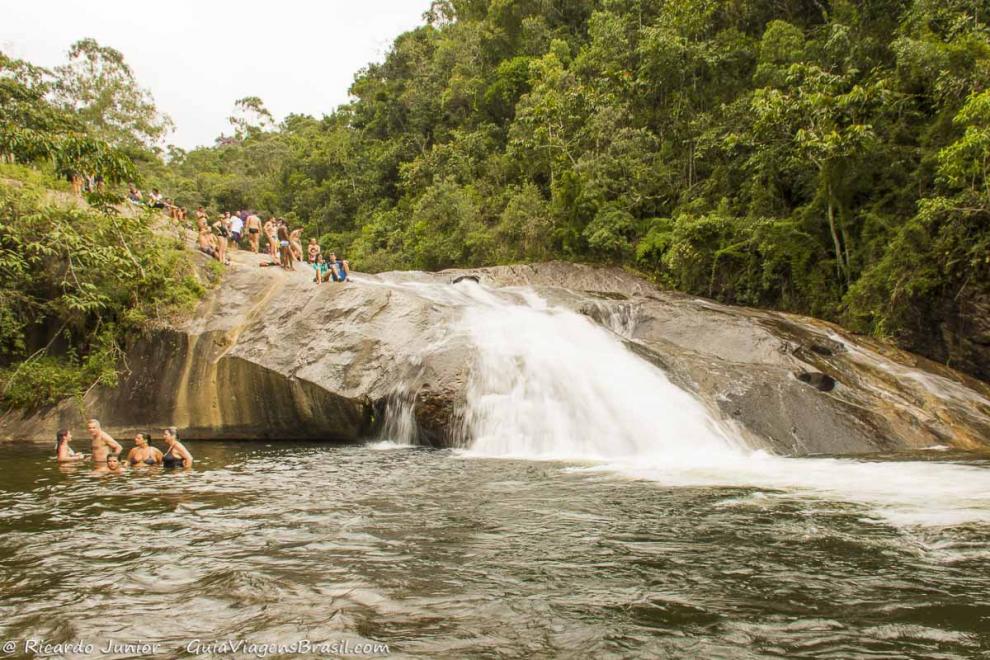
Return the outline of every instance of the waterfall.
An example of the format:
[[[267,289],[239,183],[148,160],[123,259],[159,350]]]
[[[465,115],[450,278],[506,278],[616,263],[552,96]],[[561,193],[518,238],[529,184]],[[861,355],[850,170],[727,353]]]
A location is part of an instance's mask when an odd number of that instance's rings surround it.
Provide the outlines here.
[[[691,395],[672,383],[663,371],[631,352],[614,334],[583,315],[564,309],[550,308],[531,291],[523,296],[524,304],[492,298],[464,310],[463,322],[478,353],[468,388],[464,420],[472,451],[483,455],[541,458],[656,461],[675,463],[717,460],[738,454],[740,446],[730,433]],[[480,289],[478,284],[463,283],[456,286]]]
[[[382,426],[377,438],[381,442],[388,442],[396,445],[409,446],[418,444],[418,426],[416,422],[414,408],[414,392],[408,391],[400,391],[395,393],[386,400]]]
[[[551,306],[530,288],[490,289],[468,280],[454,285],[409,281],[380,283],[427,299],[438,306],[458,309],[459,325],[449,331],[470,341],[476,349],[461,415],[467,448],[459,453],[462,457],[544,459],[567,461],[571,472],[601,472],[654,481],[666,487],[728,487],[760,490],[753,496],[760,507],[765,497],[806,497],[862,505],[876,516],[898,526],[937,526],[990,521],[990,471],[980,467],[944,462],[779,457],[747,446],[729,424],[713,415],[701,402],[675,384],[661,370],[629,349],[622,338],[636,321],[629,307],[619,307],[615,318],[599,303],[593,311],[602,323],[565,308]],[[408,443],[415,426],[410,399],[396,398],[385,432]]]

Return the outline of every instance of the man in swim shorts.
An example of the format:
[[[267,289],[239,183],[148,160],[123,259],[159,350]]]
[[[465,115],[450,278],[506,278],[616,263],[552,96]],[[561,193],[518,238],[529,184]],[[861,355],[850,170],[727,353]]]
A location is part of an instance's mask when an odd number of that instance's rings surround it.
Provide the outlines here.
[[[349,262],[346,260],[338,259],[335,252],[331,252],[328,259],[329,267],[334,282],[343,282],[348,281],[349,273]]]
[[[90,434],[93,463],[98,466],[106,463],[109,453],[118,454],[122,451],[122,446],[113,439],[109,434],[102,430],[100,421],[92,417],[87,424],[87,430]]]
[[[247,229],[249,242],[252,252],[257,253],[259,252],[260,235],[261,227],[262,227],[260,218],[254,213],[248,215],[245,224],[246,229]]]

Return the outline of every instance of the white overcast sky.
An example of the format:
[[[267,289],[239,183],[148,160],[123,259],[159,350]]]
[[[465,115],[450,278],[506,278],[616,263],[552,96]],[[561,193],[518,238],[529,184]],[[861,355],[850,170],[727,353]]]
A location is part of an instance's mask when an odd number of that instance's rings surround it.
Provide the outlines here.
[[[166,141],[187,149],[199,145],[210,145],[221,132],[230,132],[226,118],[231,114],[235,99],[259,95],[278,121],[291,112],[322,116],[347,100],[347,91],[356,72],[371,61],[381,61],[395,36],[422,23],[422,17],[431,0],[275,0],[267,3],[254,0],[173,0],[169,2],[138,0],[93,0],[89,2],[66,0],[0,0],[0,51],[48,68],[65,62],[70,43],[87,36],[122,52],[142,86],[151,90],[159,109],[172,117],[177,129]]]

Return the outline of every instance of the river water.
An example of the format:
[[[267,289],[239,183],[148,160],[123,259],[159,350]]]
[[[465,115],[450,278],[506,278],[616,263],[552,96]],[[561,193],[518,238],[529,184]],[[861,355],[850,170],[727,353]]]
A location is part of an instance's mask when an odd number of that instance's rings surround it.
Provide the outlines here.
[[[196,469],[176,472],[141,469],[118,475],[93,475],[89,466],[57,466],[48,449],[16,444],[0,448],[0,638],[65,643],[157,643],[160,656],[184,655],[226,640],[262,645],[384,643],[396,655],[520,657],[969,657],[990,654],[990,459],[937,448],[899,456],[784,458],[747,446],[741,435],[629,348],[631,319],[618,318],[606,328],[573,311],[553,307],[528,288],[492,290],[475,284],[365,281],[356,286],[387,286],[447,309],[450,323],[437,324],[425,350],[442,350],[446,342],[471,342],[474,358],[466,385],[461,450],[419,448],[409,392],[399,392],[386,411],[385,438],[355,446],[190,442]],[[126,646],[115,655],[142,655]]]
[[[879,496],[867,484],[857,496],[845,498],[813,486],[745,486],[746,475],[701,483],[637,477],[595,463],[521,460],[379,443],[354,446],[189,442],[198,460],[193,471],[132,470],[123,475],[93,475],[88,466],[58,467],[47,448],[15,444],[0,448],[0,638],[56,642],[157,641],[160,655],[185,655],[190,642],[231,639],[259,643],[349,640],[387,643],[392,654],[448,656],[796,657],[977,657],[990,651],[990,511],[974,509],[955,519],[932,492],[929,511],[913,497]],[[834,470],[833,462],[866,470],[914,470],[921,466],[979,478],[990,476],[990,460],[935,451],[908,457],[874,457],[863,461],[808,459],[793,462],[794,471]]]

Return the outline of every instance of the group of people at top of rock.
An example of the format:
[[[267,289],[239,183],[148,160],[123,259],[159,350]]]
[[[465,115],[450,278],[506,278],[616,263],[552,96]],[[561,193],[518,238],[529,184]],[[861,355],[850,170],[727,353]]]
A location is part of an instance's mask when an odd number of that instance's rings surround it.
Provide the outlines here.
[[[286,270],[296,271],[296,263],[308,262],[315,272],[314,279],[315,283],[349,281],[350,263],[331,252],[328,259],[323,257],[321,249],[315,238],[310,238],[305,253],[301,242],[302,228],[290,229],[286,219],[273,216],[263,221],[260,215],[253,211],[225,212],[212,222],[204,208],[199,207],[195,215],[198,231],[198,246],[200,250],[222,262],[228,262],[226,255],[228,249],[238,249],[246,236],[249,249],[254,253],[267,254],[271,261],[261,263],[262,266],[279,266]],[[262,252],[262,237],[265,237],[265,248]]]
[[[222,263],[229,263],[227,256],[228,249],[238,249],[246,237],[250,251],[269,255],[270,261],[260,264],[264,266],[278,266],[287,270],[296,270],[296,263],[306,262],[313,268],[315,283],[349,281],[350,263],[332,252],[325,258],[315,238],[310,238],[304,255],[301,239],[302,227],[290,230],[285,219],[272,216],[265,220],[255,211],[243,210],[236,213],[225,212],[211,222],[209,215],[202,206],[195,211],[198,249]],[[131,182],[128,193],[128,199],[132,204],[164,210],[174,220],[185,221],[187,213],[185,209],[164,196],[154,187],[147,196]],[[262,237],[265,237],[265,250],[262,251]]]
[[[136,206],[141,206],[158,209],[165,211],[173,218],[180,221],[185,220],[187,213],[185,208],[174,203],[172,199],[164,197],[157,188],[152,188],[150,193],[146,195],[133,183],[129,183],[128,189],[127,200],[132,204]]]
[[[165,453],[151,445],[151,434],[143,432],[137,433],[133,440],[134,444],[122,462],[120,458],[123,447],[103,429],[99,420],[94,418],[87,421],[87,431],[91,440],[91,452],[90,457],[97,473],[119,473],[126,467],[161,466],[168,468],[192,466],[193,458],[190,452],[179,442],[177,430],[174,426],[163,430],[163,441],[166,448]],[[61,463],[69,463],[86,460],[87,454],[75,452],[70,445],[72,438],[70,430],[62,429],[56,435],[56,460]]]

